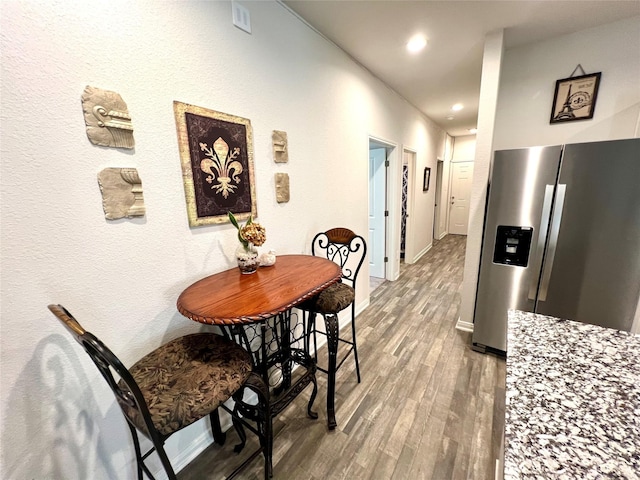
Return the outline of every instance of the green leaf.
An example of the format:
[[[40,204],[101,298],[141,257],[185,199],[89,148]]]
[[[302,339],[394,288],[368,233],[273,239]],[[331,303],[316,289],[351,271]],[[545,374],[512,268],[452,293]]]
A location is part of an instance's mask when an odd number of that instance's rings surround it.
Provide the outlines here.
[[[234,226],[239,230],[240,228],[238,223],[235,217],[232,212],[229,211],[228,214],[229,219]]]

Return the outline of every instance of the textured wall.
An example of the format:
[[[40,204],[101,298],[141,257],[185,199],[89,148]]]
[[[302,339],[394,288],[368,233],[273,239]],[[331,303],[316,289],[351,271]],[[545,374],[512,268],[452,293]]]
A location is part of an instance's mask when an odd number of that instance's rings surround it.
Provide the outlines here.
[[[455,137],[454,149],[452,162],[461,162],[474,161],[475,156],[476,136],[474,135],[469,135],[465,136]]]
[[[252,119],[259,221],[268,229],[266,246],[281,254],[306,252],[314,232],[339,224],[361,232],[367,232],[368,140],[369,134],[417,151],[417,173],[434,164],[442,131],[276,2],[245,2],[251,13],[252,36],[232,26],[230,2],[169,2],[147,1],[114,2],[51,0],[35,2],[2,2],[0,35],[2,56],[1,209],[2,232],[1,379],[2,448],[0,477],[7,479],[44,478],[134,478],[133,454],[126,427],[109,391],[93,366],[45,307],[50,303],[63,303],[89,329],[97,334],[128,363],[170,338],[201,328],[178,314],[174,304],[181,290],[198,278],[230,267],[236,232],[229,224],[194,228],[188,227],[172,104],[176,100]],[[121,93],[132,115],[136,145],[133,151],[95,147],[87,138],[79,99],[86,84]],[[141,175],[147,214],[142,218],[105,221],[96,175],[105,167],[136,167]],[[202,421],[169,441],[170,455],[182,465],[211,439]],[[290,163],[277,166],[271,156],[271,134],[274,129],[288,132]],[[279,205],[275,200],[274,175],[277,171],[290,174],[291,202]],[[401,156],[391,168],[390,208],[399,218]],[[432,218],[433,198],[425,197],[415,206],[422,218]],[[399,251],[399,224],[391,225],[392,251]],[[360,309],[368,304],[368,288],[360,288],[357,300]],[[421,243],[431,243],[431,224],[423,224]],[[367,285],[367,267],[361,279]]]
[[[640,15],[632,18],[532,45],[505,51],[503,73],[496,117],[495,150],[502,149],[629,138],[639,135],[640,105]],[[550,124],[549,120],[556,80],[569,77],[579,63],[587,73],[602,72],[599,90],[593,119],[559,124]]]

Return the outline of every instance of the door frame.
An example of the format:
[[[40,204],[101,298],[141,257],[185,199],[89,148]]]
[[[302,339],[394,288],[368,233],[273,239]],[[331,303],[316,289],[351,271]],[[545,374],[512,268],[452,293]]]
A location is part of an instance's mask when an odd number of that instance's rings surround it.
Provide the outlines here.
[[[385,209],[388,213],[385,219],[384,226],[384,239],[385,243],[384,248],[385,255],[388,259],[384,267],[384,278],[390,280],[398,279],[399,273],[400,247],[399,211],[401,206],[400,201],[395,198],[402,192],[393,184],[398,182],[398,175],[396,171],[398,167],[397,150],[399,146],[395,143],[377,136],[371,135],[367,135],[367,165],[369,165],[369,150],[373,148],[384,148],[386,153],[386,159],[388,163],[388,167],[384,169],[385,175]],[[370,173],[367,167],[368,175],[367,180]],[[367,214],[367,224],[368,222],[368,212]]]
[[[436,161],[435,186],[434,220],[433,235],[434,240],[440,240],[447,234],[448,228],[448,208],[444,209],[444,205],[448,206],[448,201],[443,195],[445,186],[444,179],[445,161],[438,157]]]
[[[404,164],[404,157],[407,156],[408,173],[407,212],[405,248],[405,263],[413,263],[413,259],[415,258],[415,243],[413,240],[413,214],[415,203],[416,192],[415,177],[417,154],[416,150],[404,146],[402,150],[402,162],[401,169]],[[400,183],[400,188],[402,188],[402,177]],[[398,218],[401,222],[401,217]]]
[[[447,233],[450,233],[451,209],[451,198],[453,190],[454,173],[456,165],[467,163],[472,164],[475,171],[475,164],[474,160],[461,160],[450,162],[449,175],[449,184],[447,200],[447,223],[446,227]],[[468,193],[470,198],[472,190],[472,186],[471,186]],[[467,234],[468,236],[468,221],[467,219]],[[469,197],[469,211],[471,206]],[[470,218],[470,210],[468,220]]]
[[[367,249],[369,260],[369,277],[385,278],[386,263],[384,260],[387,255],[386,248],[386,228],[387,194],[386,190],[387,166],[387,150],[383,147],[378,147],[373,144],[369,144],[369,197],[368,195],[369,206],[368,242]]]

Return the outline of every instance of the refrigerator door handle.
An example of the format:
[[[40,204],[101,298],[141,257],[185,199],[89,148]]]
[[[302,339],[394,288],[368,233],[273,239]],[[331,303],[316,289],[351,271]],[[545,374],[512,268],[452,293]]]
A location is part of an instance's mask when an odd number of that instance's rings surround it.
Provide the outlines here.
[[[537,272],[532,277],[528,295],[528,300],[535,300],[536,296],[540,277],[539,273],[541,269],[544,250],[548,229],[549,220],[551,213],[551,209],[555,185],[546,185],[544,197],[536,249],[536,253],[535,257],[536,261],[535,265],[531,266],[533,272]]]
[[[540,291],[538,301],[545,301],[546,299],[548,289],[554,261],[562,215],[566,191],[566,184],[558,184],[556,199],[551,226],[548,249],[547,255],[544,262],[544,266],[542,275]]]

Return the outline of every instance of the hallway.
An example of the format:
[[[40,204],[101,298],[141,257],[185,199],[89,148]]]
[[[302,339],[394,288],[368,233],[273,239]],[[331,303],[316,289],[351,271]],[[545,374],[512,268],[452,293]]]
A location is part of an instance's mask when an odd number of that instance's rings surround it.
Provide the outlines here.
[[[394,282],[385,282],[372,293],[369,307],[357,317],[358,339],[362,384],[357,384],[352,360],[348,360],[338,374],[336,387],[337,429],[332,432],[327,431],[325,406],[326,376],[318,374],[319,393],[315,403],[320,419],[314,421],[305,417],[309,388],[274,421],[274,479],[365,479],[378,480],[435,479],[493,479],[503,425],[505,361],[500,358],[475,352],[470,349],[470,334],[455,329],[459,308],[466,236],[449,235],[439,242],[415,265],[402,265],[400,278]],[[230,430],[224,447],[211,446],[182,471],[178,477],[184,480],[218,479],[243,460],[231,451],[238,437]],[[256,460],[239,477],[245,479],[261,479],[263,474],[262,460]],[[216,458],[225,460],[216,465]]]

